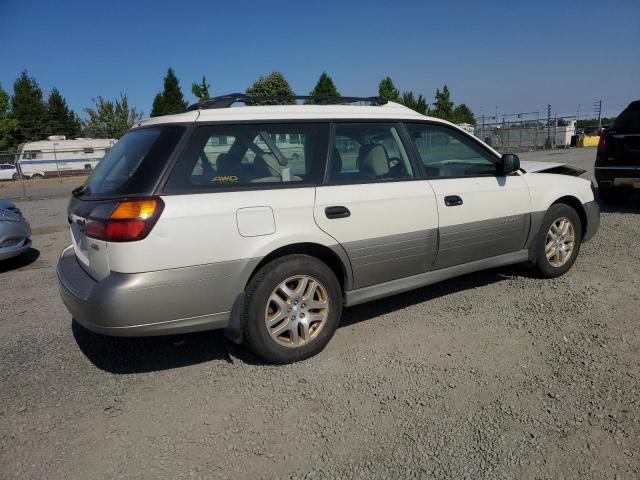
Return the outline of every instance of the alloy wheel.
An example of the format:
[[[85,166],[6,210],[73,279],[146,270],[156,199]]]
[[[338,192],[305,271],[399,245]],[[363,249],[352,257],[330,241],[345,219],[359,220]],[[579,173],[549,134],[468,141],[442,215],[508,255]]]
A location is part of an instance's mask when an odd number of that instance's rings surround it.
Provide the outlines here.
[[[547,232],[545,244],[545,255],[551,266],[558,268],[563,266],[569,259],[574,251],[575,241],[575,228],[572,222],[567,217],[563,217],[554,221]]]
[[[304,275],[297,275],[288,278],[279,284],[274,290],[268,299],[265,311],[265,323],[271,338],[281,345],[289,347],[299,347],[316,338],[327,322],[329,311],[329,299],[326,288],[319,281],[312,277]]]

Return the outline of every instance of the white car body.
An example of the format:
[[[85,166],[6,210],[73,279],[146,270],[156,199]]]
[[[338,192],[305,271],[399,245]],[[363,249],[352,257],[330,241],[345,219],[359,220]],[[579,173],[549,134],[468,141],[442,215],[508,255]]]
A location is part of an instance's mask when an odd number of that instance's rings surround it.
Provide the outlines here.
[[[405,181],[372,181],[343,184],[324,181],[314,185],[281,184],[274,188],[251,187],[175,194],[156,191],[165,207],[146,239],[129,242],[112,242],[84,236],[83,227],[88,218],[71,206],[70,217],[73,245],[63,252],[58,272],[63,300],[76,319],[92,330],[112,335],[152,335],[221,328],[234,328],[245,285],[265,261],[285,252],[321,250],[339,261],[346,307],[476,270],[527,261],[531,258],[530,248],[547,210],[560,199],[576,207],[584,221],[585,241],[598,229],[598,214],[591,183],[575,176],[534,172],[558,165],[523,164],[523,168],[512,174],[458,178],[412,178]],[[363,122],[440,126],[454,132],[499,161],[500,154],[449,122],[427,117],[392,102],[379,106],[321,105],[249,106],[242,108],[206,109],[144,120],[135,125],[133,131],[164,125],[209,126],[264,122]],[[351,215],[347,218],[328,218],[327,207],[346,206]],[[406,136],[402,136],[406,155],[415,161],[416,153]],[[445,197],[459,196],[465,201],[456,207],[446,206]]]
[[[17,172],[15,165],[11,164],[0,164],[0,180],[10,180],[14,179],[14,176]]]

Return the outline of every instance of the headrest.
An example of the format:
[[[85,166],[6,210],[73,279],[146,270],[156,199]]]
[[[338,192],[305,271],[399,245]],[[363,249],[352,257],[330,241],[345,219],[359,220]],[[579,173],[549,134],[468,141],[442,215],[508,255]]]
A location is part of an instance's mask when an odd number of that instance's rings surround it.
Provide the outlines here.
[[[259,177],[282,177],[282,167],[279,163],[276,157],[272,154],[268,153],[264,153],[256,157],[254,161],[254,165],[255,175]]]
[[[389,162],[386,148],[381,144],[366,144],[361,147],[359,157],[360,163],[359,168],[360,172],[378,177],[379,177],[389,174]]]

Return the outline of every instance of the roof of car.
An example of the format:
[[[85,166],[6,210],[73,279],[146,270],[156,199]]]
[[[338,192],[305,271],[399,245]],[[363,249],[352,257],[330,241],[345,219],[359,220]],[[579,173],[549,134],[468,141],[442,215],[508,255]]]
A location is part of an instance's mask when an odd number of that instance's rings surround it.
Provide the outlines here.
[[[359,120],[422,120],[431,119],[438,122],[450,124],[450,122],[425,116],[400,104],[388,101],[385,105],[349,105],[340,104],[330,105],[304,104],[232,107],[228,108],[196,109],[179,113],[145,119],[135,124],[135,128],[151,125],[169,123],[202,122],[268,121],[277,120]]]

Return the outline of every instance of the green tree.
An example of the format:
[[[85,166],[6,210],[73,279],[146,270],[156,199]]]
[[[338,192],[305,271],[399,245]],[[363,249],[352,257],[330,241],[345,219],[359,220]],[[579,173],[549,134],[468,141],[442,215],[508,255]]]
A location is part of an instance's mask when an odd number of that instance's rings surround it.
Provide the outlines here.
[[[245,92],[247,96],[294,96],[294,93],[288,82],[280,72],[273,72],[266,77],[260,76]],[[292,104],[296,102],[292,100],[266,100],[268,101],[249,102],[247,103],[253,105],[286,104]]]
[[[206,78],[203,74],[202,80],[200,84],[192,83],[192,91],[193,95],[198,98],[199,103],[210,99],[209,89],[211,85],[206,83]]]
[[[395,86],[391,78],[387,76],[379,82],[379,96],[380,96],[390,101],[396,102],[400,102],[400,97],[399,90]]]
[[[64,135],[68,138],[75,138],[80,134],[82,126],[80,120],[74,112],[68,108],[65,100],[55,86],[49,96],[46,106],[47,119],[46,124],[46,135]]]
[[[85,108],[84,110],[88,117],[84,124],[84,134],[90,137],[97,138],[119,138],[125,133],[138,121],[142,118],[142,113],[137,112],[135,108],[129,107],[127,95],[120,94],[120,98],[113,101],[105,99],[99,96],[94,102],[96,108]]]
[[[17,121],[10,117],[10,95],[0,86],[0,151],[13,150],[15,146],[13,135],[17,126]]]
[[[337,89],[332,79],[326,72],[322,72],[314,88],[309,94],[311,96],[337,97],[341,96]],[[304,103],[314,103],[311,101],[307,101]]]
[[[13,94],[11,102],[11,117],[16,123],[13,135],[14,141],[17,144],[42,139],[46,133],[45,115],[46,109],[43,100],[42,91],[34,78],[29,76],[25,69],[14,83],[13,90]]]
[[[434,117],[440,118],[445,120],[452,121],[453,119],[453,103],[450,99],[450,93],[448,88],[445,84],[441,93],[439,89],[436,90],[434,108],[428,112],[429,114]]]
[[[151,117],[159,116],[168,114],[185,109],[189,103],[184,100],[178,79],[173,69],[170,66],[164,79],[163,91],[157,94],[153,102]]]
[[[423,115],[426,115],[428,110],[428,105],[425,98],[420,93],[416,99],[412,91],[405,91],[402,95],[400,102],[405,106]]]
[[[458,105],[454,108],[452,113],[453,119],[452,121],[457,124],[464,123],[475,125],[476,121],[473,113],[466,104],[463,103]]]

